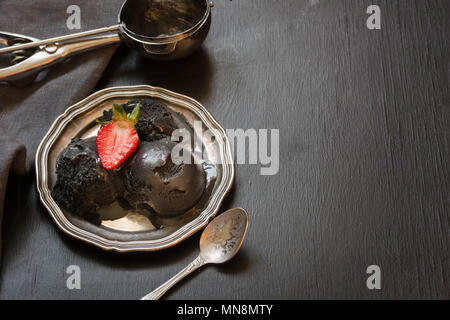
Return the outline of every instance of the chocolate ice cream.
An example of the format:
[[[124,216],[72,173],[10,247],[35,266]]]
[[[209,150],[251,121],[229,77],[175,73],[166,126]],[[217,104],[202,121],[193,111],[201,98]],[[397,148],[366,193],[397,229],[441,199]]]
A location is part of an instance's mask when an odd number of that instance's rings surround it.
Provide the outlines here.
[[[139,119],[135,126],[140,142],[136,152],[129,157],[122,165],[112,170],[108,170],[103,167],[98,156],[96,138],[80,139],[75,139],[58,155],[56,167],[57,180],[52,192],[54,199],[61,205],[73,213],[83,216],[98,217],[102,209],[116,201],[124,210],[135,209],[141,210],[145,209],[156,214],[161,217],[172,217],[180,215],[188,211],[195,206],[204,193],[206,184],[206,174],[202,164],[195,164],[191,155],[191,164],[174,164],[171,159],[171,151],[177,143],[170,140],[172,132],[180,127],[192,132],[191,128],[183,116],[171,110],[161,100],[150,98],[127,102],[123,106],[126,113],[130,113],[137,104],[141,105]],[[99,120],[104,121],[110,121],[113,113],[108,109]]]
[[[95,136],[87,139],[73,139],[69,145],[61,152],[57,159],[56,166],[57,181],[52,191],[53,198],[60,204],[72,212],[80,215],[95,214],[100,207],[110,204],[116,200],[122,192],[123,188],[118,172],[104,169],[101,164],[98,156]]]
[[[171,150],[177,144],[167,139],[162,139],[151,142],[143,142],[135,155],[125,168],[125,189],[124,198],[132,205],[139,207],[149,206],[156,214],[167,217],[179,215],[191,209],[198,201],[201,197],[204,191],[206,183],[206,175],[201,164],[195,164],[191,156],[191,164],[174,164],[171,159]]]
[[[185,127],[184,121],[179,119],[180,115],[177,114],[169,109],[164,102],[150,98],[138,100],[133,100],[123,105],[124,109],[127,113],[131,113],[134,107],[139,103],[141,106],[139,119],[135,127],[141,141],[154,141],[171,135],[174,130],[181,127]],[[108,110],[104,111],[103,115],[99,120],[103,122],[112,120],[112,110]]]

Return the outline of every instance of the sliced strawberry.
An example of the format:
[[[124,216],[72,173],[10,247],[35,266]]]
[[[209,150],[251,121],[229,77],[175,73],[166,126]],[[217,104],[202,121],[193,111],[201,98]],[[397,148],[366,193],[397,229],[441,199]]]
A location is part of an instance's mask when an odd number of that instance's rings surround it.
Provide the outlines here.
[[[130,156],[135,152],[139,144],[139,138],[134,126],[137,122],[139,115],[140,107],[139,103],[128,116],[121,105],[114,104],[113,109],[113,120],[107,123],[103,123],[97,134],[97,150],[103,167],[107,169],[113,169],[119,166]]]

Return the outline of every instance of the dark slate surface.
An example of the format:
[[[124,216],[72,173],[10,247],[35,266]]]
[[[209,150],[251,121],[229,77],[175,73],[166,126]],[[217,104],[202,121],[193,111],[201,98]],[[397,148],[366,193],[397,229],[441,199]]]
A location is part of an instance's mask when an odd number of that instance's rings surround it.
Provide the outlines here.
[[[391,298],[450,298],[450,161],[449,14],[450,1],[376,1],[382,12],[382,30],[371,31],[366,28],[366,9],[373,1],[276,1],[248,0],[244,1],[216,1],[211,32],[203,48],[188,59],[174,63],[150,62],[123,47],[118,49],[97,88],[122,85],[147,84],[164,87],[191,96],[203,103],[225,128],[280,128],[280,170],[276,176],[260,176],[260,165],[238,165],[234,189],[222,209],[239,206],[247,209],[251,218],[248,236],[242,250],[232,263],[218,267],[205,267],[168,294],[169,299],[300,298],[357,298],[368,299]],[[196,257],[199,234],[171,249],[159,253],[131,254],[108,253],[68,238],[57,229],[39,202],[32,171],[26,177],[12,176],[8,187],[3,230],[4,253],[1,271],[0,298],[136,299],[159,285]],[[73,264],[81,266],[82,290],[67,290],[65,268]],[[382,290],[368,290],[366,268],[373,264],[380,265],[382,273]]]

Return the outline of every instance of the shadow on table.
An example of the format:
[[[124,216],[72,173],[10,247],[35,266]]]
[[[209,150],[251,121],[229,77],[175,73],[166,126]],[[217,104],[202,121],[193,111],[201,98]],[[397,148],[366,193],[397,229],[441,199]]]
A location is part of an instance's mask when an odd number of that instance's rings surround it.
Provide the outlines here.
[[[122,45],[117,51],[104,73],[103,78],[99,83],[96,90],[109,87],[121,85],[134,85],[145,84],[160,87],[190,96],[201,101],[205,100],[209,95],[214,72],[207,49],[202,47],[187,57],[180,60],[172,61],[157,61],[146,58]]]
[[[190,261],[189,257],[192,257],[199,250],[198,247],[200,233],[196,234],[175,246],[161,251],[151,252],[142,252],[120,253],[112,251],[104,251],[98,248],[75,239],[73,239],[59,231],[60,238],[68,248],[85,260],[91,260],[102,264],[109,268],[129,270],[151,269],[165,266],[175,264],[181,261],[185,261],[187,265]]]
[[[190,281],[196,281],[195,278],[199,276],[204,271],[208,268],[213,268],[220,273],[233,275],[246,272],[249,268],[250,262],[249,256],[245,248],[241,248],[237,255],[233,259],[228,262],[223,264],[213,265],[206,265],[199,269],[195,271],[180,282],[173,288],[179,287],[188,286]],[[161,299],[170,299],[172,293],[176,292],[176,288],[175,290],[169,290]]]
[[[243,273],[247,271],[250,265],[250,262],[249,255],[246,248],[245,247],[245,242],[244,240],[244,245],[233,259],[226,263],[218,265],[216,265],[216,269],[221,273],[228,274],[236,274]]]

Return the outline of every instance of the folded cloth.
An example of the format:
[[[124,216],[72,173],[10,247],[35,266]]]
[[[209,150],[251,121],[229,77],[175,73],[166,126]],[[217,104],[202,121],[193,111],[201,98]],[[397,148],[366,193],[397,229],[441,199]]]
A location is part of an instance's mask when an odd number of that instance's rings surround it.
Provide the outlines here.
[[[39,76],[36,81],[25,87],[19,87],[7,84],[0,84],[0,222],[4,206],[4,198],[9,172],[14,169],[19,174],[33,169],[34,157],[39,143],[55,119],[67,108],[74,103],[84,98],[92,92],[117,47],[106,47],[73,57],[63,63],[54,66]],[[69,30],[67,20],[73,21],[73,11],[69,7],[73,1],[59,0],[1,0],[0,5],[0,30],[34,37],[42,39],[113,25],[121,6],[122,0],[95,1],[81,0],[76,1],[80,14],[81,30]],[[28,155],[25,163],[25,148]]]

